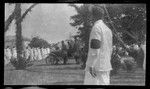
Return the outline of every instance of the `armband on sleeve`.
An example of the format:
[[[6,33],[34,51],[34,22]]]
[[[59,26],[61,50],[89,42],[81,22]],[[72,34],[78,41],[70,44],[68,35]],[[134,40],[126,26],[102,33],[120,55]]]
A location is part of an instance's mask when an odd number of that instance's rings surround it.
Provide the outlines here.
[[[101,41],[97,39],[92,39],[90,45],[91,48],[94,49],[99,49],[101,45]]]

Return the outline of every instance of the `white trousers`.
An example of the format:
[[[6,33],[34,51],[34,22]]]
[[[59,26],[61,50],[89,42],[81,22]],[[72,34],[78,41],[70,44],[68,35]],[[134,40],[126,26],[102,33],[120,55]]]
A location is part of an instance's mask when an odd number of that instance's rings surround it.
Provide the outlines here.
[[[85,71],[85,74],[84,85],[109,85],[110,83],[110,71],[97,71],[96,75],[97,75],[94,79],[94,76],[93,78],[89,71]]]

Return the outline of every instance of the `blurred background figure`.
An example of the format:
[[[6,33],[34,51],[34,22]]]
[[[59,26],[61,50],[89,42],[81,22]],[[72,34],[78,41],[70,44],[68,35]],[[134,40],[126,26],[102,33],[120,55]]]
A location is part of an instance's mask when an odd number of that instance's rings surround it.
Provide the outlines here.
[[[9,63],[12,56],[12,53],[10,48],[8,46],[5,50],[5,65]]]

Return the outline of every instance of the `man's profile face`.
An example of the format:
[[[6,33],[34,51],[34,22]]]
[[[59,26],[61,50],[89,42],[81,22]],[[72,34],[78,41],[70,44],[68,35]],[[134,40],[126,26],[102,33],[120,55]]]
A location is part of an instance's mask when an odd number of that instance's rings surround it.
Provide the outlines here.
[[[103,18],[104,13],[104,9],[102,7],[94,6],[91,11],[91,14],[93,23],[94,23],[99,20]]]

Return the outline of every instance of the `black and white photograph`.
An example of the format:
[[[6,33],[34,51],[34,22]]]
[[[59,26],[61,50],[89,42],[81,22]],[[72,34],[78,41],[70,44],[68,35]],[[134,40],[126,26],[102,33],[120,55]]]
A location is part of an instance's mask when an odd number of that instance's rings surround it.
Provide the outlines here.
[[[105,86],[113,85],[118,86],[122,85],[133,86],[145,86],[146,76],[146,52],[147,16],[146,18],[147,12],[146,4],[142,3],[85,3],[5,3],[4,10],[4,18],[5,22],[4,33],[4,85],[107,85]],[[47,89],[45,88],[35,87],[21,88],[24,89]],[[5,89],[14,89],[9,87]]]

